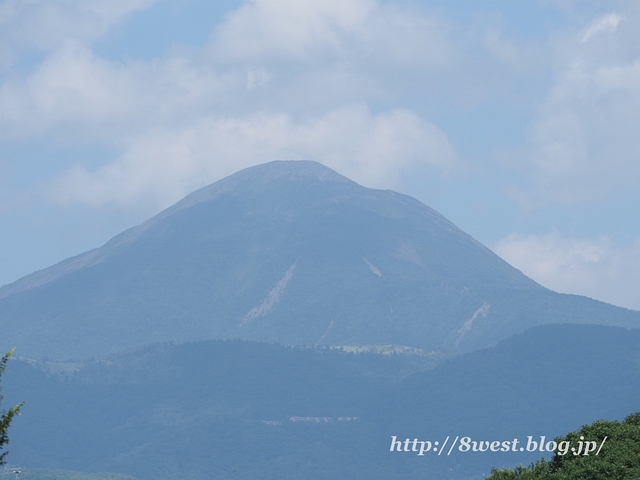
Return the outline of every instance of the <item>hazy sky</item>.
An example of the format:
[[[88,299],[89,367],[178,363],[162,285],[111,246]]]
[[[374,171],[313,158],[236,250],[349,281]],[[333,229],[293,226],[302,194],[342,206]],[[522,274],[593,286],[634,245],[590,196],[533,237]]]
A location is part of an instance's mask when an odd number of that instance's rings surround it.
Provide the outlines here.
[[[640,310],[640,2],[586,0],[396,0],[0,0],[0,284],[9,283],[24,275],[100,245],[119,232],[141,222],[188,193],[247,166],[278,159],[313,159],[369,187],[395,189],[425,202],[543,285],[564,292],[581,294]]]

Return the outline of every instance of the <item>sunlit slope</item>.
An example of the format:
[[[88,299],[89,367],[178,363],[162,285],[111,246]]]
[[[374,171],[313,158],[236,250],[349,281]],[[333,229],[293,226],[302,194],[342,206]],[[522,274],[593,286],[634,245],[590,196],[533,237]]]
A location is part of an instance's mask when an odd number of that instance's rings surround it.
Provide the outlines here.
[[[640,326],[640,314],[580,297],[555,294],[537,285],[433,210],[414,199],[391,191],[367,189],[315,162],[274,162],[242,171],[199,190],[143,224],[117,236],[102,247],[33,274],[0,289],[0,348],[18,347],[19,354],[62,359],[99,355],[142,343],[217,338],[239,338],[308,345],[399,344],[439,350],[467,350],[481,347],[537,324],[564,322]]]

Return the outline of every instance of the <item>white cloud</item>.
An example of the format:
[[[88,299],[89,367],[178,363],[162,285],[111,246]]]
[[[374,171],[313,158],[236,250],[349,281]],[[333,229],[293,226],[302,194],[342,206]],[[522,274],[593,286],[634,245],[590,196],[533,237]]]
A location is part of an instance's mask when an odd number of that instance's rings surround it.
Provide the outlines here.
[[[435,71],[451,64],[457,52],[449,38],[446,22],[442,19],[389,5],[383,5],[375,0],[310,0],[303,2],[295,0],[252,0],[246,2],[236,11],[229,14],[225,23],[219,26],[212,37],[210,52],[217,61],[228,63],[273,63],[282,67],[282,63],[305,63],[314,69],[337,61],[344,68],[363,68],[364,64],[375,68],[381,65],[387,70],[398,68],[409,68],[415,72],[422,70]]]
[[[50,192],[61,203],[83,202],[94,206],[107,204],[164,206],[196,188],[246,166],[277,159],[315,159],[369,186],[398,187],[400,174],[426,163],[444,172],[458,161],[445,133],[408,109],[387,108],[373,115],[367,105],[389,95],[388,84],[399,91],[406,82],[414,82],[422,90],[425,76],[448,67],[455,56],[445,25],[434,17],[369,0],[330,1],[264,0],[248,1],[226,17],[203,49],[173,49],[166,57],[150,61],[113,61],[96,56],[88,42],[132,11],[148,7],[153,1],[120,2],[60,0],[28,3],[35,10],[26,16],[26,3],[13,2],[3,15],[10,19],[34,22],[51,9],[57,36],[43,60],[27,73],[15,71],[0,87],[0,140],[13,142],[44,138],[75,145],[97,140],[119,150],[123,155],[90,172],[80,165],[56,177]],[[87,26],[78,20],[87,17]]]
[[[566,238],[555,232],[544,235],[524,235],[512,234],[500,241],[493,249],[499,256],[545,287],[563,293],[579,294],[624,307],[640,310],[640,299],[637,288],[640,283],[640,237],[628,245],[616,245],[610,237],[584,239]]]
[[[6,139],[62,136],[67,140],[84,142],[88,139],[107,140],[121,144],[131,136],[161,126],[183,128],[202,115],[226,116],[258,110],[317,116],[353,103],[365,103],[388,96],[391,91],[401,92],[408,81],[424,89],[424,76],[446,67],[456,54],[440,23],[431,17],[382,5],[372,0],[328,1],[257,0],[248,2],[227,17],[212,37],[210,45],[200,50],[175,50],[165,58],[152,61],[120,62],[106,60],[95,55],[81,34],[56,17],[50,20],[68,33],[51,44],[47,56],[30,73],[14,72],[0,87],[0,136]],[[132,10],[148,6],[151,0],[137,0],[127,10],[125,2],[110,3],[96,0],[86,3],[60,0],[49,5],[53,9],[65,8],[95,14],[107,24],[113,23]],[[0,49],[0,63],[11,62],[12,54]],[[33,8],[47,9],[46,2],[31,2]],[[26,8],[20,3],[13,2],[15,9]],[[17,12],[7,17],[21,17]],[[87,26],[92,32],[98,27]]]
[[[582,43],[586,42],[595,34],[602,32],[615,32],[616,29],[621,18],[618,14],[613,13],[611,14],[604,15],[595,19],[583,30],[581,38]]]
[[[101,124],[109,117],[125,115],[132,112],[129,101],[134,93],[131,88],[129,75],[115,68],[108,62],[94,57],[89,49],[76,42],[67,42],[62,48],[58,49],[41,64],[37,71],[23,81],[19,79],[12,79],[0,86],[0,122],[4,137],[26,137],[43,135],[51,130],[60,130],[80,126],[88,122]]]
[[[247,76],[247,90],[253,90],[262,86],[266,84],[271,79],[271,75],[268,71],[263,68],[257,69],[252,69],[248,71]]]
[[[113,26],[135,11],[145,10],[153,5],[156,0],[4,0],[0,5],[0,45],[9,45],[14,49],[20,50],[24,48],[48,51],[56,48],[70,39],[91,41],[103,35]]]
[[[129,137],[160,123],[166,125],[177,122],[210,106],[227,86],[225,80],[208,69],[195,66],[191,59],[176,57],[157,62],[134,62],[125,64],[96,57],[88,47],[76,41],[67,41],[59,48],[50,53],[34,72],[25,78],[11,78],[0,86],[0,138],[11,139],[36,138],[42,136],[52,136],[80,142],[95,139],[106,140],[119,144],[126,142]]]
[[[502,20],[489,18],[480,18],[477,22],[477,37],[474,41],[484,48],[472,58],[467,59],[468,64],[467,69],[473,69],[474,80],[472,83],[476,89],[482,84],[482,96],[475,101],[486,103],[489,95],[503,104],[508,104],[514,100],[520,103],[524,97],[521,92],[516,95],[511,93],[524,86],[532,91],[543,81],[545,71],[549,68],[549,54],[543,41],[537,38],[524,38],[506,33]],[[474,68],[469,65],[476,61],[478,65]]]
[[[355,28],[361,24],[376,6],[376,1],[366,0],[343,1],[339,0],[310,0],[303,2],[288,0],[253,0],[244,3],[242,7],[228,16],[228,20],[215,33],[214,49],[217,54],[233,62],[258,58],[262,59],[294,57],[308,57],[310,53],[338,47],[341,42],[341,34]]]
[[[391,187],[397,184],[400,172],[422,165],[429,165],[445,170],[455,165],[456,157],[445,135],[434,125],[424,121],[410,111],[399,109],[374,115],[363,107],[349,107],[331,112],[319,118],[297,121],[284,114],[257,114],[242,118],[202,118],[190,126],[178,130],[158,131],[136,138],[124,154],[114,162],[90,173],[79,165],[56,178],[49,192],[57,201],[63,203],[80,202],[96,206],[107,204],[138,205],[153,208],[166,206],[196,188],[216,180],[241,168],[278,159],[314,159],[368,186]]]
[[[521,197],[532,204],[551,203],[582,203],[598,200],[623,189],[640,187],[640,137],[637,133],[640,129],[640,52],[636,47],[640,39],[640,8],[630,8],[623,13],[613,13],[598,17],[586,26],[578,36],[564,37],[555,44],[557,68],[554,84],[531,130],[528,149],[523,153],[532,185],[529,190],[521,193]]]

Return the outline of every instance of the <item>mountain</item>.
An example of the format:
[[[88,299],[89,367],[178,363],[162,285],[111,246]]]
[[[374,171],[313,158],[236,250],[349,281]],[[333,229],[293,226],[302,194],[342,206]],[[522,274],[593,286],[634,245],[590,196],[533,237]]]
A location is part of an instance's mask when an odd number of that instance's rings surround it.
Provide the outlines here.
[[[529,435],[538,443],[541,435],[548,440],[599,419],[619,420],[639,409],[640,373],[640,331],[591,325],[544,325],[502,341],[493,347],[460,355],[426,371],[419,356],[348,354],[337,350],[292,347],[245,341],[203,341],[178,345],[156,344],[90,361],[67,365],[21,361],[10,362],[3,379],[6,406],[26,401],[20,417],[13,420],[10,431],[9,460],[24,467],[123,473],[144,480],[195,479],[381,479],[481,479],[493,467],[525,465],[543,456],[542,452],[464,452],[454,449],[451,454],[390,452],[391,437],[435,442],[467,436],[476,441],[511,441],[516,437],[524,448]]]
[[[577,296],[557,294],[544,288],[522,274],[429,207],[404,194],[362,187],[317,162],[274,162],[249,168],[201,189],[142,224],[115,237],[105,245],[28,276],[0,289],[0,351],[16,346],[18,354],[38,358],[81,359],[153,342],[236,338],[294,345],[403,345],[422,349],[453,352],[475,350],[536,325],[554,323],[590,323],[631,327],[640,325],[640,313]]]

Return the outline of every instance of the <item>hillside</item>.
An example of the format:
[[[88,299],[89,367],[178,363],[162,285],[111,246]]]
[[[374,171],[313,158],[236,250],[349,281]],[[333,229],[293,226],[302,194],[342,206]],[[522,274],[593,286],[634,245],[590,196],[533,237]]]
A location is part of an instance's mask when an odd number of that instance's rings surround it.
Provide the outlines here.
[[[7,406],[25,400],[22,414],[11,426],[10,461],[25,467],[124,473],[142,480],[231,478],[242,479],[451,479],[482,478],[492,467],[525,465],[543,455],[538,452],[461,453],[455,450],[450,456],[389,451],[391,437],[442,441],[447,436],[468,436],[482,441],[545,436],[549,439],[599,419],[621,419],[638,409],[640,330],[584,325],[546,325],[500,342],[496,347],[460,355],[428,371],[417,356],[354,355],[328,349],[306,349],[243,341],[211,341],[174,345],[154,345],[87,362],[76,372],[52,374],[26,362],[11,361],[2,380]]]
[[[631,327],[640,325],[640,312],[626,310],[582,297],[558,294],[542,288],[433,210],[414,199],[398,193],[364,188],[316,162],[274,162],[246,169],[195,192],[143,224],[118,235],[102,247],[64,261],[0,288],[0,350],[16,346],[18,354],[36,358],[81,359],[153,342],[237,338],[295,345],[354,345],[393,344],[442,351],[467,351],[486,346],[535,325],[551,323],[590,323]]]

